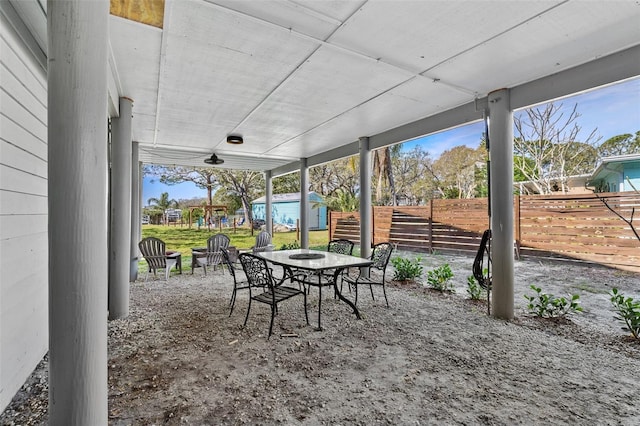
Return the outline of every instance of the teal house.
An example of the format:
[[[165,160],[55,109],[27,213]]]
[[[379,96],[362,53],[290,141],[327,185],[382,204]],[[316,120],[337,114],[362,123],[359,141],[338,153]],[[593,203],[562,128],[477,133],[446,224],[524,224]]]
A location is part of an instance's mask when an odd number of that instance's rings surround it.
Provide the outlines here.
[[[629,154],[627,155],[605,157],[589,179],[588,186],[595,187],[597,192],[611,192],[640,191],[640,154]]]
[[[287,194],[274,194],[272,197],[272,218],[274,223],[291,226],[295,226],[300,217],[300,193],[289,193]],[[322,196],[314,192],[309,192],[309,229],[314,230],[323,230],[327,229],[327,210],[326,205],[322,204],[323,200]],[[266,202],[266,197],[264,196],[252,201],[252,208],[253,218],[265,220],[266,214],[265,210]]]

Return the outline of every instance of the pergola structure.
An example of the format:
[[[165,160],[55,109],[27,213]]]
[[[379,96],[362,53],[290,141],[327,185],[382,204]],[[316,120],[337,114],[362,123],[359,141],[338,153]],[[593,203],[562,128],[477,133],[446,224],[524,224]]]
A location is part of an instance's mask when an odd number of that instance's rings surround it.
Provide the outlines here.
[[[196,209],[201,209],[205,211],[205,216],[209,215],[210,217],[218,212],[223,212],[226,216],[228,209],[226,205],[205,205],[203,206],[193,206],[189,207],[189,226],[190,228],[193,222],[192,219],[193,211]]]
[[[264,171],[266,179],[267,224],[271,224],[271,178],[299,170],[304,195],[309,183],[308,167],[359,153],[361,177],[361,253],[370,251],[371,151],[489,117],[491,171],[494,299],[491,312],[500,318],[513,318],[512,111],[640,75],[640,8],[635,1],[587,2],[569,0],[456,2],[369,0],[304,1],[156,0],[83,1],[5,0],[1,1],[3,82],[2,121],[3,163],[7,171],[0,190],[4,220],[0,239],[15,252],[13,268],[3,268],[2,307],[0,404],[3,408],[47,349],[50,361],[50,424],[107,424],[107,319],[128,315],[128,285],[137,268],[140,209],[140,163],[200,166],[214,154],[225,161],[215,167]],[[49,257],[49,264],[34,270],[29,262],[29,277],[14,271],[35,251]],[[20,226],[22,207],[32,197],[39,201],[28,232]],[[301,247],[308,247],[308,217],[301,215]],[[49,301],[31,329],[28,313],[41,312],[43,299]],[[242,145],[227,143],[227,135],[243,135]],[[301,213],[308,210],[308,198],[301,197]],[[25,297],[12,288],[24,288]]]

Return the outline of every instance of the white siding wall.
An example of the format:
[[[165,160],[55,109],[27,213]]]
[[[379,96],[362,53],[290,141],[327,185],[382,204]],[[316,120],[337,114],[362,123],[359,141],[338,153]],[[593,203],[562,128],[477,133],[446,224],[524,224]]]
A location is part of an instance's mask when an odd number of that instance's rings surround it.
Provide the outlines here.
[[[0,132],[0,412],[4,409],[48,350],[48,245],[47,188],[47,108],[46,73],[34,59],[4,15],[0,14]]]

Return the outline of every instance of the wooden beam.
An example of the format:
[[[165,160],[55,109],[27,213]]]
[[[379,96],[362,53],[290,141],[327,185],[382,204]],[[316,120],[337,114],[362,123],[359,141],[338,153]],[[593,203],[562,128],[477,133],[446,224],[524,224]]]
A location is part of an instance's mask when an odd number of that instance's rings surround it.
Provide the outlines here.
[[[159,28],[163,28],[164,10],[164,6],[165,0],[110,0],[110,14]]]

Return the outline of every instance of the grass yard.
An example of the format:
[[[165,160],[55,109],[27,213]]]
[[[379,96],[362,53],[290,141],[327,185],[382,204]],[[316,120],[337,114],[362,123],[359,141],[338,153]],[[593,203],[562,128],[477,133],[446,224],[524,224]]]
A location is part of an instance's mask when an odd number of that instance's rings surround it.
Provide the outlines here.
[[[152,225],[142,225],[142,237],[155,237],[165,241],[167,250],[181,251],[183,267],[191,263],[191,248],[206,246],[207,238],[221,231],[217,229],[209,231],[206,227],[200,229],[176,226]],[[230,237],[230,244],[240,250],[252,248],[259,231],[254,230],[253,236],[249,228],[236,228],[235,233],[233,228],[223,228],[222,232]],[[328,242],[328,230],[322,231],[309,231],[309,245],[311,249],[320,249],[325,250]],[[290,244],[296,242],[296,232],[290,232],[274,233],[272,241],[276,249],[280,249],[284,244]],[[141,257],[140,266],[146,266],[146,261]]]

